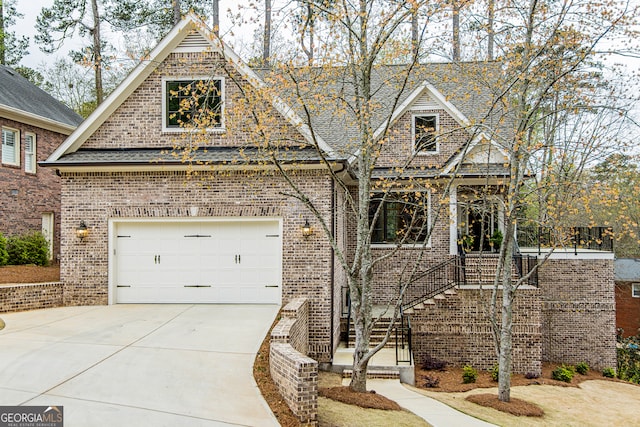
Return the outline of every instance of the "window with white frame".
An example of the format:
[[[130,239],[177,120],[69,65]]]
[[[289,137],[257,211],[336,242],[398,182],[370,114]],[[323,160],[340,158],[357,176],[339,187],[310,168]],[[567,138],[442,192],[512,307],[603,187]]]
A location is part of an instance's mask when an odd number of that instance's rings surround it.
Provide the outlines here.
[[[387,198],[383,200],[383,194],[374,195],[371,199],[369,217],[370,222],[376,219],[371,240],[372,244],[396,244],[401,242],[405,244],[422,244],[429,238],[430,216],[430,196],[429,192],[410,191],[412,192],[395,192],[387,194]]]
[[[37,159],[36,152],[37,154],[36,145],[36,135],[32,133],[25,133],[24,142],[24,147],[25,155],[24,164],[25,172],[36,174],[36,163]]]
[[[640,298],[640,283],[633,283],[632,286],[632,297],[636,298]]]
[[[439,117],[435,114],[431,114],[429,115],[417,115],[413,116],[413,130],[414,152],[419,154],[434,153],[438,152],[437,134]]]
[[[176,131],[196,128],[203,129],[221,129],[223,125],[223,115],[224,87],[222,78],[204,78],[200,79],[179,79],[171,80],[167,79],[163,80],[164,108],[163,123],[165,130]]]
[[[20,134],[18,130],[7,128],[2,128],[2,153],[1,155],[3,164],[13,165],[20,166]]]

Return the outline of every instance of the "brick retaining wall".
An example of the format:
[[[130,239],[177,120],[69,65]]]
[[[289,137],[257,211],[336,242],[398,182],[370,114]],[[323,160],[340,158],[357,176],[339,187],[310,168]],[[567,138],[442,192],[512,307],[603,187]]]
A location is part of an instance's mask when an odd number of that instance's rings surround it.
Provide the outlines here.
[[[318,362],[306,356],[308,349],[309,321],[309,301],[304,298],[294,298],[282,309],[282,318],[273,329],[271,334],[270,355],[270,370],[272,378],[285,401],[303,425],[317,426],[318,370]]]
[[[436,305],[416,310],[412,317],[414,357],[417,365],[422,364],[426,356],[443,360],[454,365],[470,364],[477,369],[487,370],[497,363],[497,359],[491,327],[488,317],[491,289],[457,289],[457,295],[451,295],[442,300],[437,300]],[[513,371],[519,373],[532,373],[541,374],[542,347],[541,324],[541,306],[539,290],[534,288],[519,289],[513,308]]]
[[[63,306],[63,284],[60,282],[52,282],[48,283],[28,284],[20,284],[5,286],[0,286],[0,312],[13,312],[47,308],[59,307]]]
[[[616,367],[615,308],[615,298],[613,264],[613,259],[577,259],[550,259],[540,268],[539,279],[543,302],[542,312],[543,326],[543,361],[573,364],[584,361],[594,368]]]

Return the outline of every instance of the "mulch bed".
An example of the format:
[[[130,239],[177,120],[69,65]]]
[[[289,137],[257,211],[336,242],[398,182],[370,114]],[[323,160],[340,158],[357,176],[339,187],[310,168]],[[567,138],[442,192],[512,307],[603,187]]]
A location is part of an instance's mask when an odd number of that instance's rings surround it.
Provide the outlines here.
[[[402,410],[402,408],[395,402],[381,395],[375,393],[375,391],[365,392],[357,392],[352,390],[347,386],[340,386],[342,387],[319,388],[319,396],[326,397],[346,404],[355,405],[365,408],[387,410]]]
[[[486,371],[479,371],[478,379],[475,383],[467,384],[463,384],[462,379],[462,367],[448,367],[443,371],[426,370],[416,367],[415,371],[416,387],[423,388],[431,391],[440,392],[463,392],[478,388],[490,388],[497,387],[498,383],[491,378],[490,372]],[[575,374],[571,383],[567,383],[551,379],[551,373],[559,364],[543,364],[542,373],[541,377],[532,379],[527,379],[523,374],[513,374],[511,377],[511,386],[542,385],[551,385],[565,387],[577,387],[581,382],[589,380],[611,380],[603,377],[601,372],[591,370],[585,375]],[[424,385],[429,381],[427,377],[437,380],[439,386],[430,388]]]
[[[490,372],[480,370],[476,383],[466,384],[462,383],[462,367],[447,367],[444,371],[425,370],[415,367],[416,387],[438,392],[463,392],[479,388],[496,388],[499,384],[491,378]],[[507,413],[518,416],[540,417],[544,416],[544,411],[536,405],[513,397],[508,403],[498,400],[497,394],[486,393],[467,396],[466,400]],[[529,379],[521,374],[512,374],[511,379],[511,386],[546,385],[565,387],[577,387],[582,382],[589,380],[599,380],[620,381],[603,377],[601,372],[591,370],[585,375],[575,374],[571,382],[569,383],[552,379],[552,372],[559,364],[543,364],[542,374],[539,378]],[[427,383],[437,383],[437,387],[427,387]]]
[[[296,427],[300,426],[299,420],[293,413],[280,394],[270,375],[269,360],[270,339],[271,331],[281,318],[280,314],[278,314],[261,345],[254,362],[253,371],[254,378],[262,394],[281,426],[286,427]]]
[[[0,267],[0,284],[32,283],[55,282],[60,281],[60,269],[59,265],[44,266],[28,265],[19,265],[17,266],[4,266]]]
[[[467,400],[485,407],[490,407],[509,414],[517,416],[540,417],[544,416],[544,411],[536,405],[523,400],[511,397],[509,402],[503,402],[499,400],[497,395],[491,394],[476,394],[465,397]]]

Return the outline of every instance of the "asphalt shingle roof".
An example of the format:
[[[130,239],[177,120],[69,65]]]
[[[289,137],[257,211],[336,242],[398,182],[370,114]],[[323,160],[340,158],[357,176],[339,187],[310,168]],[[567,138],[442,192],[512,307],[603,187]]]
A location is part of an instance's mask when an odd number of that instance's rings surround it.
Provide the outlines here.
[[[54,121],[73,126],[79,125],[83,120],[81,116],[23,77],[18,72],[7,66],[0,65],[0,104]]]

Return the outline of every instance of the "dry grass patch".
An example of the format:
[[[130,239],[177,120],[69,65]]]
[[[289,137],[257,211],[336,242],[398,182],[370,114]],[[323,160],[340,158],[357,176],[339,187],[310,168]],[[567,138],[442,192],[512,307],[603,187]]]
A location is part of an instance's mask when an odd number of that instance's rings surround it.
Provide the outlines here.
[[[483,406],[492,408],[516,416],[541,417],[544,415],[544,411],[536,405],[520,399],[515,398],[511,398],[509,402],[504,402],[499,400],[497,395],[485,393],[466,396],[466,400]]]
[[[318,417],[319,427],[359,427],[382,426],[407,427],[431,427],[423,419],[410,412],[404,410],[400,411],[393,411],[361,408],[357,406],[345,404],[325,397],[318,397]]]

